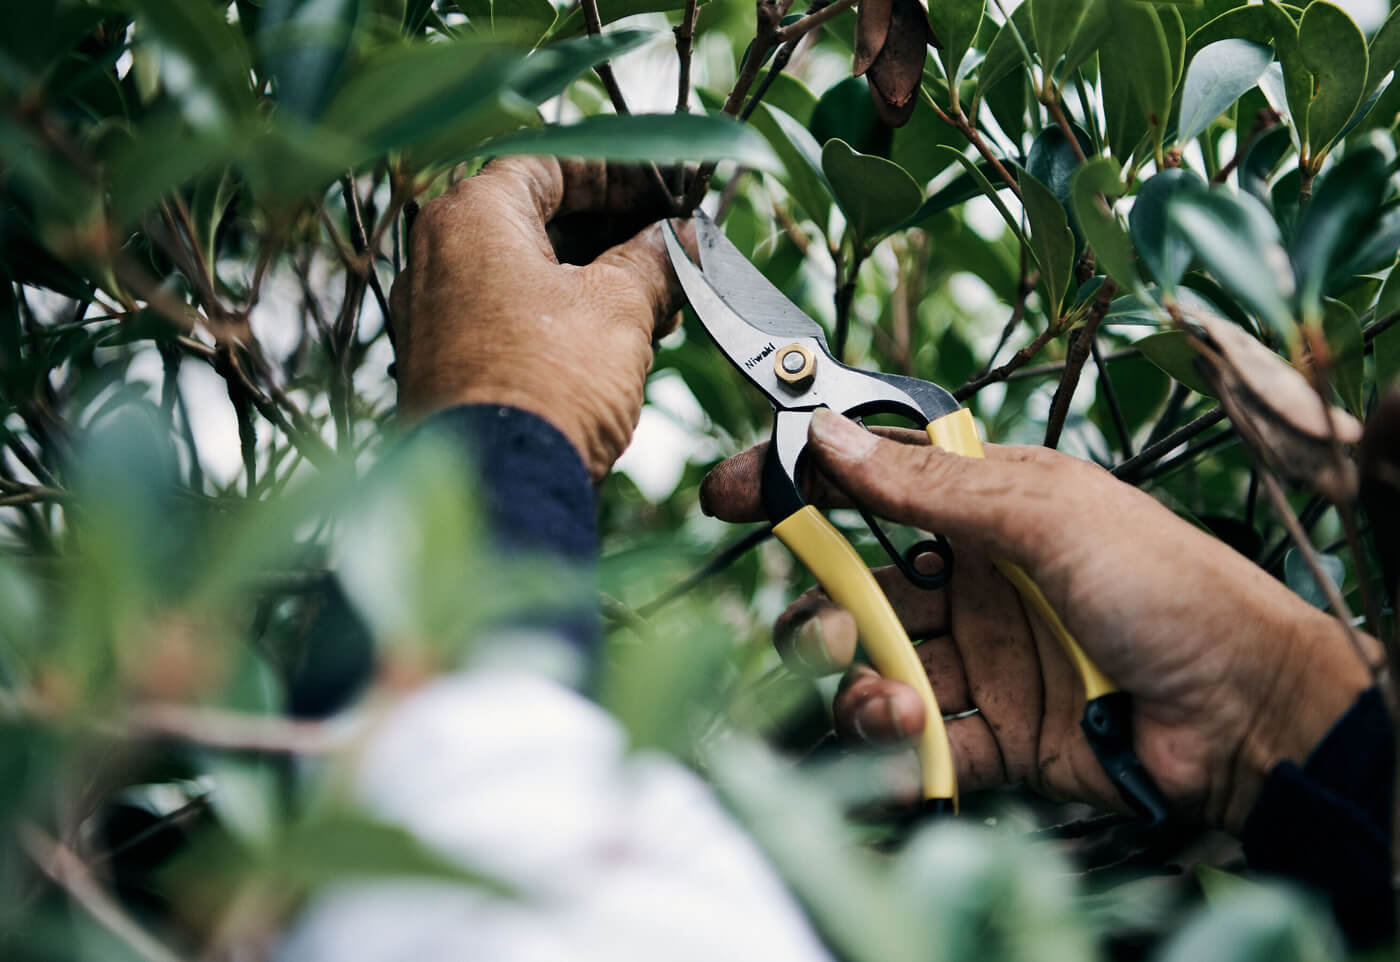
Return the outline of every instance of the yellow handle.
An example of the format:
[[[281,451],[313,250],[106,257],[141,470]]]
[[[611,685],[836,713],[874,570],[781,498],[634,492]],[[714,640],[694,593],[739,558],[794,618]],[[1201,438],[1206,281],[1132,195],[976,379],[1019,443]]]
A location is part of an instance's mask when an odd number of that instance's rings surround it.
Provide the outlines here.
[[[922,664],[896,614],[869,569],[847,541],[816,508],[807,505],[774,526],[774,534],[810,570],[830,598],[854,616],[862,644],[879,674],[913,687],[924,706],[927,720],[918,745],[925,799],[949,799],[956,813],[958,802],[956,776],[942,714]]]
[[[1117,690],[1081,648],[1039,588],[1022,568],[1011,562],[993,559],[996,565],[1050,630],[1072,662],[1083,682],[1087,701]],[[927,432],[933,444],[951,452],[968,457],[981,458],[985,455],[972,415],[967,409],[960,409],[928,424]]]

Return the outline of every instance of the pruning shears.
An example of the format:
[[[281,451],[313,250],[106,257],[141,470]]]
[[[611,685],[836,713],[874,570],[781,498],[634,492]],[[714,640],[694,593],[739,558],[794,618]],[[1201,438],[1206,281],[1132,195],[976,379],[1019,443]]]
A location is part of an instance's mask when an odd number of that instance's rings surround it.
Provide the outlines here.
[[[699,321],[726,357],[771,403],[775,411],[772,438],[762,470],[761,499],[776,536],[804,564],[832,600],[852,613],[866,654],[880,674],[913,687],[925,706],[927,722],[918,744],[925,809],[958,811],[957,781],[943,716],[914,646],[870,570],[843,535],[801,495],[798,479],[813,411],[824,406],[851,417],[893,413],[924,427],[933,444],[966,457],[984,456],[974,419],[946,389],[925,380],[852,368],[832,357],[822,328],[769,282],[702,212],[695,215],[700,267],[690,260],[669,222],[665,228],[665,241],[676,275]],[[1012,563],[998,560],[997,566],[1055,636],[1082,680],[1086,701],[1081,726],[1103,768],[1128,803],[1155,826],[1167,819],[1166,800],[1133,751],[1130,700],[1094,665],[1025,570]],[[952,551],[942,539],[918,543],[901,556],[868,513],[861,509],[867,523],[903,575],[922,588],[941,588],[952,572]],[[946,562],[936,576],[915,571],[913,556],[934,549]]]

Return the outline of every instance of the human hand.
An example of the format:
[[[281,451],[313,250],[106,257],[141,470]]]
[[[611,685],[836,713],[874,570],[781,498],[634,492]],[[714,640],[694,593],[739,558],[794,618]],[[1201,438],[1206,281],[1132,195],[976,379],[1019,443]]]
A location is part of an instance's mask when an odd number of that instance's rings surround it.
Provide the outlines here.
[[[628,443],[640,414],[653,341],[671,331],[682,299],[658,226],[637,230],[664,215],[660,193],[637,169],[543,157],[513,157],[493,161],[475,176],[458,183],[419,212],[410,237],[410,265],[394,285],[390,303],[395,322],[400,414],[409,423],[450,405],[495,402],[525,409],[551,422],[576,446],[594,480],[604,477]]]
[[[988,446],[983,461],[877,436],[825,410],[813,419],[809,450],[820,473],[808,487],[808,499],[823,506],[841,502],[837,487],[878,515],[949,536],[957,551],[954,571],[946,590],[918,590],[892,568],[876,574],[917,646],[944,714],[980,709],[946,724],[963,790],[1023,783],[1050,795],[1127,810],[1079,729],[1085,699],[1079,679],[1054,638],[991,563],[993,557],[1017,563],[1030,573],[1092,660],[1133,699],[1136,753],[1179,814],[1238,831],[1268,773],[1280,759],[1302,760],[1371,679],[1337,621],[1309,605],[1235,551],[1096,466],[1045,448]],[[922,705],[913,690],[859,666],[847,674],[834,705],[838,733],[861,742],[906,743],[925,725]],[[856,653],[856,629],[852,617],[814,589],[786,610],[774,631],[787,663],[810,673],[844,669]],[[758,521],[761,445],[720,465],[702,487],[702,505],[727,521]]]

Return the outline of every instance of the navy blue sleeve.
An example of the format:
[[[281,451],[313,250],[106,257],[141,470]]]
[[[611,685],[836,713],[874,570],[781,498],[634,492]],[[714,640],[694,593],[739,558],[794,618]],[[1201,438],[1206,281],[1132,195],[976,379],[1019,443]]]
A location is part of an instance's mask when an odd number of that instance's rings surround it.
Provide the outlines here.
[[[1301,766],[1283,761],[1272,770],[1245,824],[1242,839],[1246,857],[1253,868],[1302,882],[1330,899],[1336,919],[1354,948],[1367,948],[1389,940],[1395,933],[1394,901],[1391,886],[1391,836],[1395,747],[1393,724],[1381,693],[1372,688],[1359,698]]]
[[[475,487],[487,516],[495,546],[502,554],[549,554],[591,569],[596,563],[599,548],[595,487],[577,451],[558,429],[535,414],[503,405],[463,405],[437,412],[419,429],[446,438],[459,447],[476,474]],[[592,663],[597,657],[601,636],[598,609],[591,604],[586,610],[525,614],[511,621],[513,627],[539,628],[562,636]]]

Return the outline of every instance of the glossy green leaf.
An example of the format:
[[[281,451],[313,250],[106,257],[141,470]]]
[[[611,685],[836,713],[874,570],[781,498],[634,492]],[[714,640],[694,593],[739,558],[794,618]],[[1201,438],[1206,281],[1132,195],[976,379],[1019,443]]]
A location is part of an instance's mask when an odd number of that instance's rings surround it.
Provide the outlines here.
[[[520,62],[510,81],[512,90],[531,104],[539,104],[563,93],[570,83],[597,64],[639,47],[653,36],[650,32],[639,30],[613,30],[598,36],[586,36],[558,41],[536,50]]]
[[[1073,178],[1072,189],[1074,209],[1080,229],[1094,252],[1097,265],[1123,288],[1131,288],[1136,282],[1133,249],[1126,230],[1112,207],[1113,201],[1124,194],[1117,161],[1111,158],[1102,158],[1083,165]]]
[[[701,160],[730,160],[755,168],[777,173],[784,169],[781,161],[758,131],[725,115],[688,114],[594,115],[569,125],[550,125],[503,135],[482,145],[476,152],[478,156],[497,156],[511,154],[548,154],[624,161],[670,163]]]
[[[1383,156],[1373,148],[1352,151],[1317,181],[1312,201],[1304,208],[1294,232],[1290,252],[1304,318],[1318,317],[1327,279],[1334,266],[1345,259],[1375,219],[1388,188],[1387,165]]]
[[[1053,71],[1068,48],[1092,4],[1092,0],[1025,0],[1030,9],[1030,19],[1038,53],[1042,64],[1047,71]]]
[[[1181,143],[1191,142],[1217,117],[1257,83],[1258,79],[1274,56],[1270,47],[1238,39],[1227,39],[1212,44],[1202,49],[1190,63],[1182,90],[1177,139]]]
[[[1069,228],[1064,208],[1049,189],[1028,172],[1022,170],[1018,176],[1023,206],[1029,223],[1031,248],[1039,265],[1046,313],[1050,318],[1058,318],[1063,300],[1071,282],[1075,256],[1074,238]]]
[[[1264,10],[1271,30],[1276,57],[1279,62],[1283,96],[1280,100],[1272,84],[1273,71],[1267,71],[1261,76],[1260,85],[1273,106],[1287,119],[1295,135],[1295,145],[1300,149],[1308,143],[1308,116],[1313,90],[1312,76],[1299,51],[1297,19],[1274,0],[1264,0]]]
[[[983,17],[986,0],[943,0],[928,5],[927,10],[930,24],[942,45],[937,54],[944,66],[945,75],[950,84],[955,84],[962,61],[976,36]]]
[[[805,126],[809,123],[818,99],[816,95],[800,80],[785,72],[777,75],[764,95],[762,103],[768,104],[782,110]]]
[[[894,131],[889,155],[890,159],[910,173],[919,184],[927,184],[948,168],[953,161],[946,152],[936,149],[941,146],[963,146],[967,142],[956,129],[941,119],[928,104],[920,102],[907,122]]]
[[[360,0],[268,0],[258,23],[258,46],[265,70],[274,83],[275,96],[280,108],[305,121],[314,120],[331,100],[340,73],[352,45],[360,9]]]
[[[1250,195],[1232,196],[1222,188],[1206,191],[1184,191],[1173,197],[1168,206],[1168,219],[1191,246],[1199,262],[1248,310],[1260,318],[1288,344],[1296,337],[1295,321],[1288,302],[1295,289],[1295,281],[1276,226],[1268,212]]]
[[[832,190],[821,167],[821,150],[806,128],[784,111],[765,103],[760,105],[750,119],[754,127],[762,133],[783,163],[784,171],[777,176],[792,196],[812,220],[824,231],[828,224],[832,199]]]
[[[181,187],[225,161],[235,151],[232,140],[213,133],[201,133],[189,130],[184,123],[169,117],[164,117],[138,129],[130,142],[115,154],[111,163],[112,192],[111,216],[114,223],[123,227],[132,227],[173,190]]]
[[[821,163],[837,203],[843,211],[859,246],[868,246],[899,225],[919,207],[923,192],[909,174],[892,162],[879,157],[858,153],[841,140],[831,140],[822,148]]]
[[[553,4],[546,0],[454,0],[455,6],[468,17],[470,26],[481,36],[499,42],[532,47],[544,37],[555,24],[558,14]]]
[[[1036,137],[1027,155],[1027,169],[1057,197],[1066,210],[1072,214],[1072,180],[1080,165],[1079,159],[1059,126],[1046,126]],[[1079,127],[1074,127],[1075,134],[1086,156],[1092,155],[1092,145],[1088,136]]]
[[[1060,74],[1064,78],[1068,78],[1113,35],[1113,21],[1111,15],[1111,5],[1119,0],[1092,0],[1066,51]]]
[[[829,88],[820,97],[812,113],[809,127],[817,142],[823,146],[831,140],[841,140],[859,153],[884,157],[888,154],[892,136],[890,128],[882,123],[873,105],[868,83],[865,77],[848,77]]]
[[[241,34],[225,21],[216,6],[204,3],[173,3],[166,0],[134,0],[128,6],[136,11],[138,29],[148,30],[162,42],[162,73],[166,89],[181,106],[187,120],[193,125],[203,129],[232,123],[253,109],[254,103],[250,81],[251,60]],[[212,101],[202,95],[206,92],[212,95]]]
[[[1135,432],[1146,425],[1159,412],[1171,389],[1172,379],[1142,354],[1130,354],[1106,360],[1106,368],[1125,422],[1130,432]],[[1090,412],[1107,436],[1112,430],[1112,416],[1108,408],[1104,383],[1100,380]]]
[[[1173,228],[1167,217],[1167,208],[1171,198],[1183,190],[1202,189],[1206,186],[1195,174],[1183,168],[1169,168],[1148,179],[1138,191],[1129,218],[1131,235],[1138,254],[1147,270],[1164,290],[1171,293],[1189,265],[1192,254],[1191,247]]]
[[[1364,417],[1365,357],[1361,327],[1356,313],[1343,302],[1328,298],[1323,305],[1322,328],[1331,358],[1332,383],[1349,411],[1359,417]]]
[[[1368,68],[1368,52],[1364,35],[1345,11],[1324,0],[1314,0],[1305,9],[1298,31],[1298,56],[1311,73],[1313,94],[1308,112],[1307,141],[1311,155],[1316,156],[1328,149],[1350,120],[1366,95]]]
[[[1202,395],[1213,397],[1214,393],[1196,368],[1197,353],[1190,343],[1187,332],[1179,330],[1168,330],[1149,335],[1137,341],[1134,346],[1156,366],[1180,383]]]
[[[1207,46],[1225,39],[1238,39],[1262,45],[1271,44],[1273,31],[1267,12],[1261,4],[1248,4],[1235,7],[1208,21],[1189,35],[1185,52],[1185,59],[1188,64]]]
[[[1126,159],[1144,136],[1150,137],[1155,152],[1160,149],[1170,115],[1174,85],[1173,60],[1161,19],[1155,8],[1146,4],[1121,2],[1111,5],[1113,42],[1100,47],[1099,60],[1107,139],[1115,156]]]

